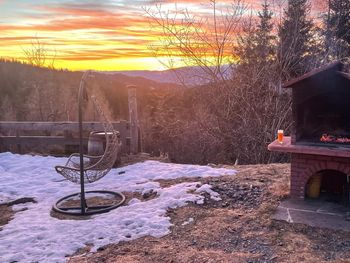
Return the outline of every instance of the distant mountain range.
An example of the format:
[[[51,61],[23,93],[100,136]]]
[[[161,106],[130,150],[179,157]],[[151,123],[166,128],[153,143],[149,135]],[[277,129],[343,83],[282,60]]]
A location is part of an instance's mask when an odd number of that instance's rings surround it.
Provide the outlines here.
[[[117,74],[122,74],[131,77],[140,77],[162,83],[177,83],[179,82],[176,76],[176,73],[172,70],[158,71],[140,70],[137,70],[133,71],[122,71],[110,72],[108,73]]]
[[[202,85],[208,83],[210,79],[201,67],[184,67],[183,68],[179,68],[160,71],[139,70],[131,71],[108,71],[102,73],[109,74],[122,74],[131,77],[140,77],[162,83],[171,83],[181,85],[189,86],[193,86]],[[226,65],[225,68],[229,68]],[[230,74],[226,74],[227,76]]]

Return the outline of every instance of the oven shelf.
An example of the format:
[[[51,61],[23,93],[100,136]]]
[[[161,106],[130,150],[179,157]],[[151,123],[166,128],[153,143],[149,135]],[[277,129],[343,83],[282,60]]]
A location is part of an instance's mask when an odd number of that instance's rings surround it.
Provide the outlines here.
[[[281,144],[276,140],[268,145],[268,149],[271,151],[283,152],[288,153],[299,153],[306,154],[319,155],[339,157],[349,157],[350,159],[350,148],[348,147],[342,147],[340,146],[334,147],[334,145],[328,147],[327,145],[323,146],[315,146],[305,145],[291,144],[291,137],[284,137],[283,143]]]

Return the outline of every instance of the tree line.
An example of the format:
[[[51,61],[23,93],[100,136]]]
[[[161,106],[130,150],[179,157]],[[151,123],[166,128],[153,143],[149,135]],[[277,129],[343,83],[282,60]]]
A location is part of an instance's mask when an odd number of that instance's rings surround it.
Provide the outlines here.
[[[120,75],[96,74],[89,82],[90,89],[100,97],[113,119],[128,119],[127,96],[126,85],[131,84],[138,85],[138,101],[143,150],[156,155],[167,153],[172,161],[183,163],[235,163],[244,164],[282,162],[288,160],[288,156],[269,152],[266,146],[275,139],[278,129],[284,129],[288,136],[292,124],[291,113],[291,100],[289,92],[282,88],[284,82],[301,75],[313,69],[339,59],[349,64],[350,48],[350,1],[327,0],[324,12],[317,18],[311,14],[311,2],[306,0],[292,0],[287,2],[281,14],[277,13],[278,7],[271,2],[263,1],[257,17],[242,0],[235,0],[229,8],[222,11],[214,0],[209,2],[213,14],[208,18],[197,17],[184,10],[164,11],[160,5],[145,11],[151,20],[152,29],[163,32],[158,45],[151,47],[156,57],[169,57],[168,61],[163,61],[169,68],[176,66],[176,62],[180,57],[182,65],[192,66],[188,75],[204,79],[201,86],[191,87],[182,86],[184,76],[178,75],[179,85],[165,85],[139,78],[133,78]],[[32,62],[32,66],[1,60],[0,65],[0,80],[1,86],[0,111],[2,120],[63,121],[76,121],[76,104],[77,89],[82,73],[44,68]],[[95,121],[94,109],[88,109],[86,119]],[[27,52],[40,58],[34,51]]]
[[[203,19],[190,14],[187,10],[176,9],[172,11],[164,10],[159,6],[145,10],[151,19],[154,29],[162,32],[161,46],[154,49],[156,57],[167,55],[170,59],[166,65],[173,66],[175,57],[180,57],[182,64],[196,66],[207,73],[210,83],[197,89],[177,91],[176,102],[173,94],[167,96],[162,102],[169,101],[166,105],[162,104],[152,108],[153,115],[152,119],[159,120],[154,134],[163,141],[159,146],[163,152],[168,152],[173,159],[178,162],[207,163],[213,162],[220,163],[234,162],[242,164],[279,162],[288,160],[288,156],[269,152],[266,146],[275,139],[278,129],[284,129],[287,136],[291,131],[291,100],[289,92],[282,88],[284,82],[302,75],[313,69],[337,60],[349,63],[350,47],[350,2],[343,0],[332,0],[324,1],[326,7],[323,13],[317,16],[311,13],[311,0],[288,0],[281,13],[277,14],[277,1],[263,1],[257,18],[244,1],[239,0],[233,1],[230,9],[220,10],[217,1],[210,2],[212,13],[211,17]]]

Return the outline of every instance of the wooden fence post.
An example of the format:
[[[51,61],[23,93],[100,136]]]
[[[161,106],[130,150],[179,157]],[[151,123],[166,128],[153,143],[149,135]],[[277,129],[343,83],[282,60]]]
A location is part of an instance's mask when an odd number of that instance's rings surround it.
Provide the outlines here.
[[[17,153],[21,154],[22,153],[22,149],[20,141],[20,131],[16,130],[16,134],[17,146]]]
[[[139,132],[137,105],[136,90],[136,86],[132,85],[127,85],[128,91],[128,100],[129,110],[130,130],[131,136],[130,149],[131,153],[134,154],[138,153],[139,139]]]
[[[75,148],[74,150],[74,146],[66,144],[64,146],[64,153],[66,154],[74,152]],[[63,135],[66,141],[67,140],[72,139],[73,137],[71,132],[67,130],[64,130],[63,133]]]

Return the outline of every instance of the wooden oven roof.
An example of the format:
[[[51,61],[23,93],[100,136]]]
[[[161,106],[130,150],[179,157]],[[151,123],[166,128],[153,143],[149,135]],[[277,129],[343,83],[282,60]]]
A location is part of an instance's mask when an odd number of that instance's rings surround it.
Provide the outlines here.
[[[346,79],[350,80],[350,74],[343,71],[344,69],[344,65],[341,61],[336,61],[336,62],[329,64],[313,70],[297,78],[291,80],[283,84],[283,88],[293,88],[297,86],[300,86],[301,83],[312,78],[316,78],[320,75],[322,75],[326,73],[333,73]]]

